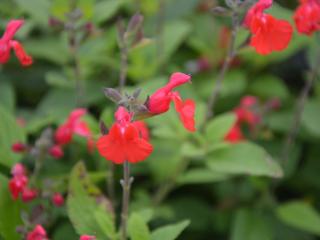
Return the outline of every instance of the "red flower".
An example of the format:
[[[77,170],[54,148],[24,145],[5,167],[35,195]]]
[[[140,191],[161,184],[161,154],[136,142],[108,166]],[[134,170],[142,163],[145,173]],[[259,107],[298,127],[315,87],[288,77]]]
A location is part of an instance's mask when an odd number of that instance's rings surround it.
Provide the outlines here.
[[[62,145],[70,143],[72,140],[73,134],[77,134],[84,137],[89,138],[91,137],[91,133],[89,128],[86,122],[82,121],[80,118],[84,115],[86,114],[86,109],[80,108],[78,108],[71,112],[66,122],[59,126],[55,133],[55,140],[57,144]]]
[[[21,153],[27,150],[27,146],[23,143],[19,142],[14,143],[11,147],[12,151],[16,153]]]
[[[59,159],[64,156],[64,153],[60,145],[56,145],[52,146],[49,150],[49,154],[53,157],[57,159]]]
[[[171,101],[173,100],[175,104],[176,111],[179,113],[180,119],[184,125],[187,130],[191,131],[195,131],[195,124],[194,120],[195,106],[193,100],[188,99],[185,101],[182,100],[178,92],[172,92],[173,89],[178,86],[187,82],[190,82],[190,76],[182,73],[175,73],[171,75],[169,83],[165,86],[159,89],[153,94],[151,95],[147,104],[150,113],[154,115],[160,114],[165,112],[169,110]]]
[[[27,240],[46,240],[48,239],[47,234],[44,228],[40,225],[36,225],[36,226],[33,231],[29,232],[27,235]]]
[[[225,141],[227,141],[231,143],[237,143],[245,139],[243,135],[240,127],[239,124],[235,124],[229,131],[225,137]]]
[[[105,158],[117,164],[121,164],[125,161],[129,161],[131,163],[136,163],[144,160],[150,155],[153,150],[152,145],[140,136],[138,130],[132,122],[131,124],[131,115],[123,107],[119,107],[115,115],[117,121],[111,128],[108,134],[101,137],[99,139],[97,142],[97,148],[100,154]]]
[[[9,188],[11,195],[14,200],[17,200],[20,194],[21,193],[22,193],[28,182],[28,178],[25,176],[15,176],[17,177],[13,177],[9,182]]]
[[[10,56],[11,48],[14,50],[16,55],[20,62],[23,66],[28,66],[32,64],[32,58],[28,55],[26,53],[22,46],[18,41],[14,40],[13,39],[13,38],[15,34],[23,24],[25,22],[22,20],[11,20],[7,25],[5,32],[0,40],[0,64],[4,64],[5,63],[9,60]]]
[[[53,204],[58,207],[62,206],[64,204],[64,200],[63,196],[59,193],[55,193],[52,197],[52,199],[51,199]]]
[[[189,99],[183,101],[179,95],[177,93],[173,99],[175,106],[176,111],[179,113],[180,120],[181,120],[183,124],[186,129],[192,132],[196,130],[195,127],[195,122],[194,118],[195,112],[195,104],[193,100]]]
[[[80,238],[80,240],[94,240],[97,238],[94,236],[86,235],[82,235]]]
[[[29,202],[33,200],[37,197],[38,193],[37,190],[33,189],[30,189],[26,187],[23,189],[22,196],[22,201],[25,202]]]
[[[27,185],[28,181],[28,179],[26,175],[26,171],[23,165],[19,163],[13,167],[13,168],[11,172],[13,176],[9,182],[9,188],[11,195],[14,200],[17,200],[19,196],[23,191]]]
[[[259,54],[265,55],[270,53],[273,51],[281,51],[285,49],[288,45],[291,39],[293,30],[291,26],[287,21],[274,18],[271,14],[265,14],[263,11],[268,8],[270,8],[272,4],[272,0],[259,0],[248,12],[244,21],[244,25],[249,28],[253,36],[251,38],[250,45],[254,47]]]
[[[320,29],[320,1],[318,0],[301,0],[299,6],[296,10],[293,18],[295,22],[298,32],[303,34],[310,35],[314,33],[312,32],[319,31]]]
[[[188,75],[181,73],[175,73],[171,75],[169,83],[165,86],[159,89],[153,94],[150,97],[148,103],[148,107],[149,111],[153,114],[160,114],[165,112],[169,110],[171,101],[172,99],[172,90],[176,87],[185,83],[190,82],[191,77]]]
[[[146,124],[142,121],[134,121],[136,122],[132,122],[132,123],[136,128],[138,131],[140,136],[147,141],[149,141],[149,130]]]

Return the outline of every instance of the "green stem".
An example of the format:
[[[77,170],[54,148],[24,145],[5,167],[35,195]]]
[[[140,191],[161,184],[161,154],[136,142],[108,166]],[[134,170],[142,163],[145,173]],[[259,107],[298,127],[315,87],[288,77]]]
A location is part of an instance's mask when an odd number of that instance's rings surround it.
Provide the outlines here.
[[[133,178],[130,178],[130,166],[128,161],[125,161],[123,165],[123,180],[122,178],[121,183],[123,190],[122,203],[121,222],[121,228],[120,226],[121,232],[121,240],[127,240],[127,227],[128,217],[129,207],[130,195],[131,185],[133,181]]]
[[[222,67],[219,73],[218,77],[208,101],[207,105],[207,109],[205,119],[203,125],[204,126],[208,120],[214,116],[214,108],[217,100],[219,96],[224,78],[226,73],[229,69],[232,61],[234,58],[236,54],[236,48],[235,44],[238,28],[239,23],[238,16],[236,9],[233,9],[232,18],[232,32],[231,37],[227,51],[227,54]]]

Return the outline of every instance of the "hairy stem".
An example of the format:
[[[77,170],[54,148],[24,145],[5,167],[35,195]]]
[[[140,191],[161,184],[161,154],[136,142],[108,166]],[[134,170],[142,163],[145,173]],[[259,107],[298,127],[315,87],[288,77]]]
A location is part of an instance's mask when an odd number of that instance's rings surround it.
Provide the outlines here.
[[[121,222],[121,228],[120,226],[121,232],[121,240],[127,240],[127,227],[128,217],[129,207],[130,195],[131,185],[134,179],[130,178],[130,166],[128,161],[125,161],[123,165],[123,170],[124,174],[123,175],[123,180],[122,178],[121,183],[123,190],[122,203]]]
[[[307,80],[304,87],[301,92],[296,104],[296,108],[291,126],[285,141],[282,153],[282,157],[281,158],[284,165],[285,165],[289,157],[289,155],[291,147],[295,140],[298,133],[299,127],[302,117],[304,108],[309,95],[313,85],[317,77],[318,66],[320,65],[320,53],[319,51],[316,57],[314,66],[313,66],[311,71],[308,76]]]
[[[107,184],[107,192],[113,207],[115,207],[115,195],[114,182],[114,178],[115,166],[112,162],[108,162],[108,167]]]
[[[214,108],[220,93],[223,81],[226,73],[229,69],[230,65],[236,54],[236,50],[235,43],[239,23],[237,10],[236,12],[235,8],[233,11],[232,18],[232,29],[231,38],[228,46],[227,53],[225,60],[224,60],[222,68],[221,68],[217,79],[215,83],[207,104],[207,109],[204,123],[203,125],[211,118],[214,116]]]
[[[69,39],[69,46],[73,61],[73,70],[75,79],[76,97],[76,102],[77,106],[82,106],[83,104],[84,91],[82,82],[80,65],[80,61],[78,56],[79,44],[78,40],[76,36],[76,32],[75,30],[71,30],[70,32]]]
[[[40,148],[36,158],[35,160],[35,164],[30,181],[30,185],[33,186],[36,184],[36,181],[38,177],[43,164],[44,160],[46,156],[47,150],[47,148]]]
[[[120,47],[121,57],[120,69],[119,86],[119,91],[122,92],[124,87],[126,83],[127,74],[128,64],[128,49],[125,42],[123,41]]]
[[[159,0],[159,6],[157,20],[156,30],[157,38],[157,42],[156,55],[158,59],[159,63],[159,68],[161,69],[163,62],[162,62],[163,44],[164,46],[163,39],[164,24],[165,18],[165,0]]]

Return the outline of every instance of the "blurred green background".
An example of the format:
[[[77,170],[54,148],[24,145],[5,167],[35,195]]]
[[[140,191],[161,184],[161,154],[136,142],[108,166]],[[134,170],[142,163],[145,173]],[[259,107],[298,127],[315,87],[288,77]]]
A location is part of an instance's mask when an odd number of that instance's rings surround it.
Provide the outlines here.
[[[280,154],[291,123],[296,101],[306,79],[308,69],[312,66],[319,43],[314,36],[308,37],[295,33],[289,47],[284,51],[261,57],[250,47],[243,47],[226,76],[217,106],[217,117],[208,124],[205,135],[198,132],[192,135],[185,131],[173,111],[146,121],[150,128],[154,152],[148,160],[132,167],[134,182],[130,209],[137,215],[132,228],[144,233],[139,237],[130,237],[134,240],[155,239],[154,228],[189,219],[191,225],[180,227],[186,230],[176,239],[191,240],[231,239],[237,240],[314,240],[320,237],[320,179],[319,145],[320,131],[320,81],[315,84],[302,116],[301,128],[282,173]],[[22,68],[13,55],[7,64],[0,67],[0,236],[5,240],[21,239],[15,232],[16,226],[22,224],[21,213],[31,211],[31,205],[11,201],[6,186],[13,164],[20,161],[32,168],[33,158],[12,153],[9,147],[18,140],[33,142],[45,127],[61,124],[76,106],[74,65],[79,64],[81,83],[84,88],[82,103],[91,112],[85,118],[97,138],[99,135],[99,120],[103,120],[109,127],[112,123],[115,105],[103,96],[103,87],[118,87],[120,56],[117,40],[116,23],[120,15],[126,23],[134,13],[139,12],[144,16],[143,26],[145,40],[129,51],[128,77],[126,91],[131,92],[138,87],[142,88],[142,99],[167,82],[171,73],[177,71],[192,74],[192,84],[180,88],[182,96],[195,99],[197,106],[196,118],[198,126],[202,122],[207,101],[226,52],[226,28],[230,27],[230,17],[214,16],[209,10],[222,3],[203,0],[51,0],[0,0],[0,24],[2,33],[9,19],[25,18],[25,23],[16,36],[35,61],[30,68]],[[233,121],[228,112],[238,105],[241,98],[246,95],[257,96],[262,103],[275,97],[281,100],[281,108],[264,116],[261,128],[257,136],[247,136],[249,142],[239,146],[225,146],[223,139]],[[68,188],[66,182],[73,166],[81,159],[85,162],[92,182],[104,192],[107,164],[97,153],[91,154],[86,151],[86,141],[77,137],[73,144],[66,149],[65,157],[58,161],[48,158],[41,174],[41,179],[52,179],[59,182],[59,191],[67,193]],[[73,210],[70,198],[63,209],[51,209],[50,221],[46,226],[51,239],[78,239],[82,217],[96,222],[90,212],[82,213],[81,206]],[[68,22],[71,16],[65,15],[73,9],[80,9],[81,15],[73,24],[80,31],[75,35],[79,45],[75,59],[70,48],[70,32],[62,29],[60,21]],[[275,4],[268,12],[277,17],[293,22],[292,17],[297,2],[284,0]],[[169,188],[162,202],[154,206],[152,200],[158,189]],[[246,29],[240,29],[237,39],[238,46],[250,35]],[[116,184],[117,198],[120,204],[121,186]],[[15,119],[23,119],[25,127],[19,127]],[[117,167],[116,183],[121,176],[121,167]],[[76,188],[75,184],[70,176],[69,189]]]

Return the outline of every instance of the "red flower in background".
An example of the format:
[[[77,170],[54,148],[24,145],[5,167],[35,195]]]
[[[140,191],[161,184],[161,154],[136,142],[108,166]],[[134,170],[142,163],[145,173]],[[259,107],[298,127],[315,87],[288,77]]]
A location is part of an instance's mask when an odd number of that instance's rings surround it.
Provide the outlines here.
[[[155,115],[163,113],[169,110],[171,101],[174,101],[176,110],[179,114],[181,120],[187,130],[191,131],[195,131],[194,123],[195,104],[193,100],[189,99],[185,101],[182,100],[178,92],[172,92],[174,88],[185,83],[190,82],[191,76],[181,73],[175,73],[171,75],[169,83],[165,86],[159,89],[151,95],[147,104],[148,109],[151,114]]]
[[[298,32],[303,34],[310,35],[314,33],[315,31],[319,31],[320,29],[320,1],[318,0],[301,0],[299,6],[296,10],[293,18],[295,22]]]
[[[80,240],[94,240],[97,238],[94,236],[86,235],[82,235],[80,238]]]
[[[136,163],[144,160],[150,155],[153,150],[152,145],[139,134],[139,130],[131,121],[132,115],[123,107],[119,107],[116,113],[115,112],[116,123],[113,124],[108,134],[101,137],[99,139],[97,142],[97,148],[100,154],[105,158],[117,164],[121,164],[125,161],[129,161],[131,163]]]
[[[55,193],[52,197],[52,199],[51,199],[53,204],[58,207],[62,206],[64,204],[64,200],[63,196],[59,193]]]
[[[17,143],[12,144],[11,148],[13,152],[17,153],[21,153],[26,151],[28,148],[26,144],[19,142],[15,142]]]
[[[29,232],[27,235],[27,236],[26,240],[46,240],[48,239],[47,234],[44,228],[40,225],[36,225],[36,226],[33,231]]]
[[[7,25],[6,29],[1,39],[0,40],[0,64],[4,64],[5,63],[9,60],[10,56],[11,49],[13,48],[14,51],[18,59],[23,66],[27,66],[31,65],[33,61],[31,57],[26,53],[23,47],[18,41],[14,40],[13,39],[13,38],[15,34],[23,24],[25,22],[22,20],[11,20]]]
[[[64,155],[64,153],[60,145],[56,145],[52,146],[49,150],[49,154],[53,157],[57,159],[59,159],[63,157]]]
[[[81,117],[85,115],[87,113],[86,109],[80,108],[73,110],[66,120],[66,122],[59,126],[55,133],[55,140],[58,145],[63,145],[67,144],[71,142],[73,137],[73,133],[87,138],[89,140],[87,141],[92,141],[92,135],[87,123],[85,121],[81,120]],[[89,142],[88,145],[90,145]]]
[[[22,197],[21,197],[23,202],[29,202],[35,199],[38,195],[38,191],[34,189],[30,189],[27,187],[25,187],[22,192]]]
[[[28,179],[26,175],[26,171],[23,165],[19,163],[13,167],[13,168],[11,172],[13,176],[9,182],[9,188],[11,195],[14,200],[16,200],[19,198],[20,192],[21,194],[26,187],[28,182]]]
[[[237,143],[245,139],[243,135],[240,127],[239,124],[235,124],[229,131],[227,135],[226,135],[224,139],[225,139],[225,141],[232,143]]]
[[[272,15],[264,13],[264,10],[272,6],[272,0],[260,0],[250,8],[245,18],[244,25],[249,28],[252,34],[250,45],[254,47],[259,54],[265,55],[270,53],[274,51],[281,51],[285,49],[288,45],[291,39],[293,30],[289,22],[283,20],[275,19]]]
[[[225,137],[225,140],[232,143],[236,143],[240,141],[243,141],[245,138],[242,132],[241,127],[242,124],[247,124],[250,128],[251,131],[253,131],[257,124],[261,123],[261,118],[260,114],[254,109],[258,106],[258,100],[256,97],[252,96],[246,96],[241,99],[240,103],[241,104],[232,111],[236,114],[236,121],[234,125],[229,131]]]

